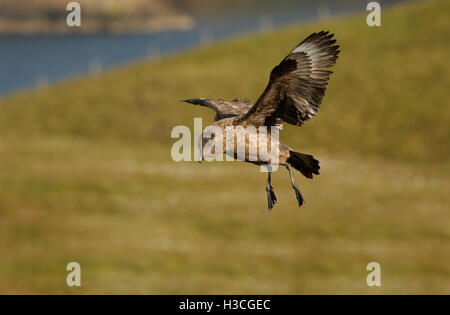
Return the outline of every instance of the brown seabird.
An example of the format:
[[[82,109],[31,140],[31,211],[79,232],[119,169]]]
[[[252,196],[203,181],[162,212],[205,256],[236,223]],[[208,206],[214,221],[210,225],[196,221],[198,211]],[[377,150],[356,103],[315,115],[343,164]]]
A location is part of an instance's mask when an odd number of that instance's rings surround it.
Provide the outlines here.
[[[339,53],[338,46],[333,38],[334,35],[323,31],[310,35],[293,49],[285,59],[271,71],[269,83],[262,95],[254,104],[247,100],[240,100],[236,99],[230,102],[219,100],[200,98],[184,100],[189,103],[208,107],[216,111],[215,123],[209,127],[217,127],[223,130],[221,143],[227,143],[226,127],[259,127],[264,126],[271,130],[280,128],[283,122],[297,126],[301,126],[306,121],[314,117],[320,106],[327,87],[331,72],[327,69],[335,64]],[[276,142],[280,152],[276,164],[285,166],[289,172],[292,186],[300,207],[305,201],[294,179],[292,167],[300,172],[306,177],[312,179],[314,174],[319,175],[319,163],[313,156],[296,152],[284,143]],[[244,135],[245,156],[241,157],[237,156],[236,149],[239,144],[235,134],[233,138],[234,146],[231,151],[224,145],[220,152],[212,152],[219,154],[225,153],[234,157],[257,165],[268,164],[266,159],[249,159],[250,142]],[[271,184],[271,169],[269,168],[266,190],[267,194],[269,212],[277,200]],[[203,150],[216,137],[208,137],[202,136],[199,147]],[[255,137],[271,143],[271,134],[269,133],[263,138],[258,130]]]

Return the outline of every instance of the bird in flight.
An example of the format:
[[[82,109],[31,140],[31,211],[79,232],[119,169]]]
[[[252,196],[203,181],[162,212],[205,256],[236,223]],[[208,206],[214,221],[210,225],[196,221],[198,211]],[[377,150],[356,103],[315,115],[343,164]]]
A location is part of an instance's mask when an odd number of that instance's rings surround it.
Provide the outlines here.
[[[327,32],[322,31],[310,35],[292,50],[271,72],[269,82],[264,92],[254,104],[247,100],[240,100],[236,99],[230,102],[219,100],[202,98],[188,99],[183,102],[209,107],[216,112],[215,123],[210,125],[224,130],[228,127],[259,127],[264,126],[270,130],[281,129],[283,123],[299,126],[316,115],[325,93],[331,72],[327,69],[331,67],[336,63],[339,52],[334,35]],[[287,145],[277,140],[275,142],[269,133],[263,136],[259,131],[253,131],[259,140],[270,142],[278,147],[278,154],[277,165],[285,166],[289,172],[291,183],[300,207],[306,203],[294,178],[292,168],[301,172],[305,177],[312,179],[313,175],[319,175],[319,162],[311,155],[296,152]],[[268,176],[266,188],[269,212],[277,201],[271,182],[271,168],[268,168]],[[250,141],[244,137],[245,155],[240,159],[258,165],[266,165],[267,161],[260,158],[249,159]],[[237,158],[236,150],[239,140],[236,140],[231,151],[225,145],[217,154],[227,154]],[[199,145],[202,151],[209,141],[214,141],[214,137],[201,136]],[[227,143],[226,131],[222,135],[221,143]],[[255,145],[260,146],[260,141]]]

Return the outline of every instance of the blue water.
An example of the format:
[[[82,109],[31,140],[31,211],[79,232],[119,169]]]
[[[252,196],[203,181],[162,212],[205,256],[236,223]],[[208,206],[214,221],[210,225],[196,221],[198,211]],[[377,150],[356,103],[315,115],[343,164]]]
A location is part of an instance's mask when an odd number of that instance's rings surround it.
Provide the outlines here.
[[[0,95],[5,95],[21,89],[29,89],[63,79],[100,71],[146,58],[156,58],[203,44],[212,40],[216,41],[244,33],[257,31],[268,28],[275,28],[295,23],[317,20],[321,11],[324,15],[335,16],[364,11],[368,2],[358,0],[322,1],[305,1],[280,0],[267,2],[261,1],[259,5],[237,10],[229,8],[224,12],[210,13],[203,15],[193,12],[197,22],[193,29],[186,31],[169,31],[149,34],[133,35],[82,35],[72,34],[64,36],[60,35],[34,36],[0,36]],[[386,0],[380,2],[383,9],[386,5],[407,0]]]

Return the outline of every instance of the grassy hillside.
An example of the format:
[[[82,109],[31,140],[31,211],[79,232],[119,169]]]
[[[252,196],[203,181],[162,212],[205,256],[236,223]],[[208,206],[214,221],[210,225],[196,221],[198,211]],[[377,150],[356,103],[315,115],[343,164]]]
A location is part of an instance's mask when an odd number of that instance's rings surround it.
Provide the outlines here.
[[[450,39],[450,4],[446,1],[428,1],[383,11],[381,28],[368,28],[364,16],[294,27],[269,34],[248,36],[154,62],[145,62],[98,76],[71,81],[40,91],[11,96],[0,103],[0,292],[139,293],[450,293],[450,197],[449,164],[450,108],[448,99]],[[275,173],[273,182],[279,201],[271,215],[266,211],[265,176],[254,166],[235,163],[175,163],[170,159],[171,129],[177,125],[192,125],[194,117],[212,118],[214,113],[178,101],[189,97],[257,98],[266,85],[270,70],[296,44],[311,32],[324,29],[335,32],[342,52],[318,117],[301,128],[287,127],[281,137],[298,151],[314,154],[321,162],[322,174],[312,181],[297,177],[308,204],[298,210],[285,170]],[[79,261],[83,271],[83,286],[77,290],[65,286],[65,265],[71,261]],[[366,284],[366,265],[372,261],[380,262],[382,269],[382,287],[370,289]]]

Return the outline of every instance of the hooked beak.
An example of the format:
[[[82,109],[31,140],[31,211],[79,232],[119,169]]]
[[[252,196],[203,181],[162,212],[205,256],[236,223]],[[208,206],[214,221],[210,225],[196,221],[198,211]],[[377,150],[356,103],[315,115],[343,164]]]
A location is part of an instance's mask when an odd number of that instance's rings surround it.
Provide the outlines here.
[[[182,102],[184,102],[196,105],[205,105],[205,103],[206,99],[202,98],[196,98],[192,99],[182,100]]]

